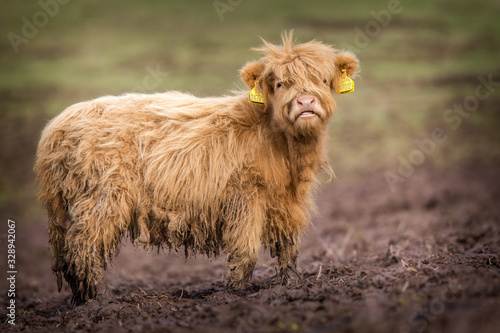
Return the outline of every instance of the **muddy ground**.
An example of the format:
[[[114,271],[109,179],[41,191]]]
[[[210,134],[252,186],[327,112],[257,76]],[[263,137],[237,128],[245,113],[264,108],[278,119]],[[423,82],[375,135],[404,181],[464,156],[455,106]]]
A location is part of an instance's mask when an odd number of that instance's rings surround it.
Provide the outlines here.
[[[463,167],[437,171],[423,166],[391,193],[381,174],[367,176],[357,181],[338,180],[322,189],[318,194],[320,216],[316,217],[304,236],[299,261],[300,280],[289,286],[279,286],[275,278],[275,262],[264,251],[250,284],[244,291],[232,292],[225,289],[224,257],[212,261],[202,257],[185,261],[183,257],[174,253],[147,254],[126,244],[105,275],[113,295],[112,303],[101,308],[96,301],[73,309],[70,305],[70,289],[66,286],[57,294],[55,277],[51,274],[44,219],[29,227],[18,222],[17,234],[16,327],[4,323],[1,331],[54,332],[116,332],[121,331],[156,332],[393,332],[497,332],[500,325],[500,192],[497,164],[493,165]],[[7,294],[4,280],[0,292],[2,304],[0,312],[5,319]]]

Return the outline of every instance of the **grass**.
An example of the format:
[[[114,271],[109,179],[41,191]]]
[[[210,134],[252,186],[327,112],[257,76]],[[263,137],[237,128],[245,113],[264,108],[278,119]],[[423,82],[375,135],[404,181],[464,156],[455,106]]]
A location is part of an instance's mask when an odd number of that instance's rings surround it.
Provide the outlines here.
[[[278,43],[282,31],[294,28],[296,39],[300,41],[315,39],[338,46],[351,45],[361,59],[362,71],[356,81],[356,91],[338,98],[338,109],[331,126],[331,157],[338,175],[343,179],[376,172],[382,177],[384,171],[396,169],[400,156],[406,156],[415,148],[415,141],[427,137],[434,127],[445,127],[449,138],[426,161],[442,168],[452,164],[494,160],[500,156],[499,118],[498,113],[499,99],[493,96],[480,104],[479,109],[456,130],[451,130],[442,118],[445,111],[474,93],[479,76],[492,75],[499,82],[500,24],[496,22],[500,4],[493,1],[452,1],[428,2],[401,0],[401,13],[391,15],[391,21],[363,47],[356,43],[357,33],[376,23],[373,12],[387,11],[388,1],[362,1],[333,3],[317,0],[305,2],[280,0],[269,2],[263,0],[245,1],[219,16],[212,1],[124,1],[103,2],[93,1],[73,2],[59,6],[58,13],[15,53],[7,37],[8,32],[22,34],[24,16],[31,22],[34,15],[42,10],[38,2],[8,2],[0,14],[0,31],[3,37],[0,42],[0,93],[2,144],[23,144],[23,149],[2,149],[0,188],[0,210],[27,212],[34,204],[32,164],[34,151],[39,132],[46,121],[72,103],[107,94],[118,94],[130,91],[162,91],[173,89],[193,92],[198,96],[219,95],[242,86],[237,71],[246,62],[259,56],[249,49],[260,44],[259,36]],[[142,84],[152,68],[159,68],[165,75],[149,90]],[[24,177],[14,177],[16,165],[15,160],[26,170]]]

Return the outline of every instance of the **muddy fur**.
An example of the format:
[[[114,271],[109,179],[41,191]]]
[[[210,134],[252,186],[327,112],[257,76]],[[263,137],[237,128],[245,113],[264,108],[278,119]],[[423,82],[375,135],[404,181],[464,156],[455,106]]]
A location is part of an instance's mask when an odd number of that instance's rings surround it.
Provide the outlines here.
[[[39,197],[48,214],[49,241],[53,252],[52,266],[60,291],[64,277],[72,289],[74,304],[104,295],[103,269],[116,252],[122,238],[128,235],[135,245],[148,249],[164,247],[185,252],[186,256],[198,253],[214,256],[222,251],[228,254],[228,286],[232,288],[244,287],[251,276],[262,244],[270,249],[272,255],[277,256],[281,277],[286,281],[290,271],[294,270],[298,252],[300,233],[306,226],[314,207],[312,196],[317,173],[323,169],[331,173],[326,156],[327,124],[335,109],[332,92],[338,91],[341,69],[346,68],[350,77],[356,73],[357,61],[353,55],[315,41],[293,46],[291,33],[283,36],[283,46],[266,43],[259,50],[264,56],[257,61],[246,64],[241,71],[242,80],[251,89],[257,81],[266,98],[265,105],[249,104],[246,90],[225,97],[201,98],[178,92],[108,96],[73,105],[51,121],[44,130],[39,143],[35,168],[40,189]],[[301,110],[297,98],[314,95],[316,116],[308,118],[297,117]]]

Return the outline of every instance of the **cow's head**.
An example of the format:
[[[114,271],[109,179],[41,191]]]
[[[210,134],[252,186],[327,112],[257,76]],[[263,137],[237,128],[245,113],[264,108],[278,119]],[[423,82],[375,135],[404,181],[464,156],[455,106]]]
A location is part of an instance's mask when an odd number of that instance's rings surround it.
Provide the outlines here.
[[[347,51],[340,51],[322,43],[314,41],[293,46],[292,41],[292,33],[282,35],[283,46],[274,45],[263,40],[264,45],[256,50],[264,53],[264,57],[256,61],[247,63],[240,72],[242,78],[245,84],[251,89],[257,84],[257,88],[262,90],[265,101],[264,110],[270,113],[273,125],[278,129],[294,136],[307,136],[319,134],[335,111],[335,102],[331,93],[340,91],[340,81],[343,74],[341,70],[345,69],[347,76],[351,77],[356,73],[358,66],[358,61],[354,54]]]

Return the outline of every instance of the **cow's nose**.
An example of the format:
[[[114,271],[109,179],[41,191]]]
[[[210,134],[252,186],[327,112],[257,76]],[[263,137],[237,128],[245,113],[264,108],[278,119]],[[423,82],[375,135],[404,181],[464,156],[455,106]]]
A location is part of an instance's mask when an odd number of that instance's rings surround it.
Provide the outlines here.
[[[305,109],[312,110],[314,107],[316,103],[316,100],[314,96],[303,96],[299,98],[297,98],[296,102],[299,106],[301,109]]]

